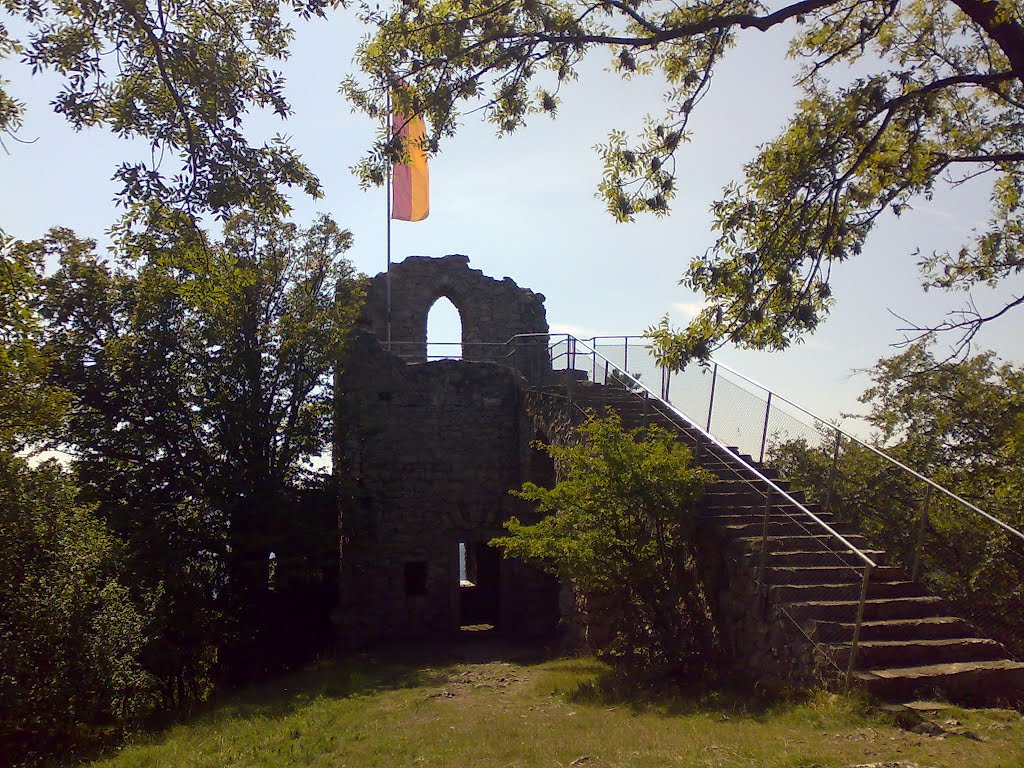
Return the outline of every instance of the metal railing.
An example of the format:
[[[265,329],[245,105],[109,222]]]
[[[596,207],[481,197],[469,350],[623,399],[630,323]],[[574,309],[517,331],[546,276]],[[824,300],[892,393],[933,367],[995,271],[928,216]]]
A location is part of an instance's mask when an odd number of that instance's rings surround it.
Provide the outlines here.
[[[459,360],[469,362],[492,362],[516,368],[530,381],[541,380],[550,368],[548,360],[548,345],[550,336],[546,333],[518,334],[505,342],[468,341],[456,342],[410,341],[398,340],[381,343],[389,351],[409,363],[424,363],[442,360]]]
[[[589,342],[556,340],[552,336],[554,355],[565,357],[567,366],[585,370],[592,378],[598,375],[598,359],[613,360],[652,390],[655,385],[663,399],[720,442],[735,446],[758,466],[770,467],[797,484],[837,519],[850,524],[887,553],[917,581],[949,600],[959,615],[975,622],[1017,656],[1024,659],[1024,534],[1006,519],[1024,521],[1024,512],[1014,508],[1002,508],[1003,518],[981,507],[881,449],[826,420],[723,363],[714,361],[675,374],[657,366],[648,340],[642,337],[593,337]],[[578,351],[584,347],[593,351],[592,359]]]
[[[855,668],[864,614],[872,572],[878,566],[874,560],[767,474],[751,460],[737,453],[700,423],[673,405],[667,398],[670,382],[662,373],[657,376],[660,393],[656,393],[636,374],[627,369],[629,362],[629,345],[622,346],[621,365],[598,351],[596,347],[568,335],[552,334],[549,349],[552,368],[582,371],[591,381],[620,387],[643,400],[646,407],[665,417],[661,424],[680,430],[684,439],[697,447],[699,463],[719,476],[741,481],[748,490],[758,495],[760,501],[756,506],[763,510],[760,529],[756,586],[767,593],[770,588],[765,581],[771,549],[770,523],[781,518],[794,522],[810,537],[816,550],[832,557],[831,563],[854,572],[859,582],[859,595],[848,618],[852,626],[852,635],[849,639],[845,670],[839,668],[828,647],[807,634],[802,624],[780,605],[780,609],[808,638],[825,659],[839,669],[849,686]],[[578,399],[574,404],[570,393],[570,403],[580,410],[582,406]],[[637,354],[635,363],[644,359]],[[680,421],[688,426],[681,429]]]
[[[759,578],[762,582],[770,542],[768,517],[781,515],[818,531],[823,546],[832,545],[836,559],[849,568],[845,554],[853,554],[861,587],[846,676],[852,673],[874,560],[767,476],[768,468],[799,485],[821,507],[883,549],[915,579],[950,600],[957,614],[976,623],[1018,657],[1024,656],[1024,534],[1018,528],[883,451],[719,361],[673,373],[657,365],[648,338],[633,336],[601,336],[582,341],[568,334],[522,334],[502,343],[462,344],[462,359],[502,362],[520,370],[532,383],[541,382],[552,368],[581,370],[592,382],[612,382],[648,400],[654,410],[663,409],[670,422],[680,418],[717,449],[729,451],[730,461],[719,461],[718,471],[733,473],[733,458],[753,480],[747,483],[764,501]],[[419,343],[410,358],[425,360],[426,347]],[[401,342],[393,342],[394,351],[404,357]],[[547,350],[546,359],[538,357],[539,346]]]

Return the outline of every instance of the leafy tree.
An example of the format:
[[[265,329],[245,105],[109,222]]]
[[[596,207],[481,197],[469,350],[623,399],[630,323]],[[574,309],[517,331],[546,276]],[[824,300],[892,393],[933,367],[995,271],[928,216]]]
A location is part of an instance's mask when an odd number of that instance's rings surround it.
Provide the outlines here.
[[[1018,530],[1024,530],[1024,477],[1020,462],[1020,436],[1024,430],[1024,370],[1001,362],[989,351],[955,365],[937,361],[926,343],[917,343],[903,353],[880,361],[871,371],[873,384],[860,398],[871,407],[867,419],[877,430],[875,444],[897,459]],[[962,614],[974,620],[1018,653],[1024,652],[1024,543],[981,516],[933,489],[928,500],[929,513],[922,554],[922,575],[931,586],[952,600]],[[804,440],[775,445],[770,453],[778,470],[807,488],[823,502],[831,494],[836,514],[895,555],[896,562],[911,567],[927,490],[926,485],[863,447],[846,441],[833,474],[831,455],[810,448]]]
[[[31,468],[23,458],[0,452],[0,544],[5,555],[0,561],[0,702],[5,716],[0,721],[0,751],[12,765],[37,760],[48,755],[67,754],[84,741],[140,724],[157,703],[155,680],[141,665],[148,626],[147,618],[120,577],[122,570],[119,547],[92,509],[77,502],[75,485],[54,460]]]
[[[1024,427],[1024,370],[998,360],[993,352],[981,352],[958,365],[938,364],[928,344],[916,344],[900,355],[879,361],[870,372],[873,383],[859,398],[871,407],[867,419],[885,443],[898,443],[900,455],[921,472],[958,486],[973,484],[977,492],[987,495],[987,477],[993,470],[1000,475],[1016,463],[1007,448]]]
[[[358,309],[359,284],[343,254],[351,236],[325,217],[306,230],[279,221],[240,216],[227,221],[222,241],[211,242],[199,233],[185,241],[174,219],[164,228],[123,234],[121,262],[114,267],[95,256],[92,243],[60,229],[28,247],[60,260],[60,268],[47,282],[48,349],[57,362],[53,378],[75,396],[65,439],[84,492],[127,546],[139,592],[156,595],[160,637],[148,657],[162,682],[165,703],[181,705],[204,695],[214,663],[225,665],[237,678],[257,673],[264,664],[262,642],[273,637],[262,620],[268,604],[268,555],[276,553],[279,582],[309,570],[306,558],[333,551],[331,530],[313,529],[296,509],[296,494],[324,481],[308,464],[330,443],[330,375],[342,354]]]
[[[32,448],[61,422],[65,401],[64,394],[46,383],[47,361],[40,349],[42,334],[41,320],[37,311],[43,265],[40,259],[18,248],[16,242],[0,229],[0,450],[15,452]]]
[[[666,214],[677,187],[675,157],[688,138],[688,118],[710,88],[715,67],[744,31],[766,31],[786,24],[794,30],[789,53],[804,62],[797,84],[803,94],[787,127],[746,165],[743,179],[727,187],[711,209],[718,238],[711,250],[691,261],[682,282],[706,294],[708,305],[682,333],[665,324],[651,330],[667,363],[677,368],[727,342],[758,348],[782,348],[815,329],[833,303],[829,281],[833,266],[859,254],[877,220],[889,211],[897,216],[948,176],[954,184],[983,174],[993,178],[991,218],[963,247],[921,259],[925,286],[956,290],[1000,282],[1024,268],[1024,15],[1014,0],[798,0],[773,9],[752,0],[509,0],[406,0],[389,9],[366,6],[365,16],[378,30],[359,48],[359,61],[372,80],[368,87],[349,79],[344,87],[355,105],[371,115],[380,115],[388,90],[394,90],[401,110],[426,113],[434,127],[426,146],[433,151],[456,130],[460,110],[481,109],[500,133],[517,130],[531,113],[557,111],[559,84],[575,78],[577,65],[590,50],[607,50],[614,70],[627,79],[657,73],[669,83],[661,114],[649,117],[641,134],[632,139],[617,130],[600,149],[605,171],[599,190],[614,218],[625,221],[640,213]],[[939,326],[959,330],[966,345],[982,323],[1024,302],[1019,297],[991,317],[968,311]],[[378,182],[395,148],[382,141],[360,167],[364,182]]]
[[[492,541],[512,557],[531,561],[574,586],[584,594],[600,597],[609,610],[600,620],[607,621],[614,636],[611,656],[629,667],[692,672],[706,664],[713,647],[713,629],[698,572],[695,549],[695,505],[712,475],[691,465],[691,451],[668,432],[655,426],[624,431],[618,415],[600,419],[592,416],[580,428],[580,444],[542,446],[554,460],[561,480],[550,490],[527,482],[516,495],[535,504],[546,517],[527,525],[514,518],[507,523],[509,535]]]
[[[38,312],[41,295],[42,265],[40,257],[0,234],[0,547],[0,708],[0,752],[12,765],[68,750],[103,729],[115,733],[139,723],[156,703],[153,681],[141,664],[148,622],[146,606],[135,602],[123,579],[124,567],[120,548],[90,506],[77,501],[74,481],[55,461],[39,462],[38,451],[65,420],[68,394],[47,381],[51,362],[43,347],[43,324]]]
[[[139,139],[153,151],[149,159],[120,164],[113,176],[122,184],[118,200],[128,206],[132,218],[146,225],[149,205],[170,206],[197,216],[210,212],[222,217],[244,209],[273,217],[289,209],[281,186],[295,187],[319,197],[320,184],[281,135],[257,145],[242,131],[244,115],[253,110],[268,110],[283,118],[291,112],[283,92],[283,79],[268,63],[286,58],[293,32],[282,18],[281,4],[270,0],[204,0],[198,3],[134,0],[2,0],[0,7],[14,22],[10,29],[0,20],[0,58],[16,56],[34,72],[51,71],[63,82],[52,103],[76,130],[103,126],[122,137]],[[10,84],[0,78],[0,131],[16,133],[26,106],[10,92]],[[294,0],[288,7],[302,17],[322,16],[331,3],[321,0]]]

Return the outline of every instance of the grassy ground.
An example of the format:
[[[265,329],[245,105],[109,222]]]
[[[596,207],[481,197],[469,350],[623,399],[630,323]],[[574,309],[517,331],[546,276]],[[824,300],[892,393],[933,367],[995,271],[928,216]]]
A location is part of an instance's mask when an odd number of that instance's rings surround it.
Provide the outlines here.
[[[386,653],[323,666],[240,693],[188,723],[135,741],[90,768],[123,768],[146,766],[233,768],[320,766],[360,768],[422,766],[480,767],[539,766],[584,768],[673,766],[815,768],[880,763],[886,766],[991,767],[1024,768],[1024,719],[1018,712],[945,710],[928,716],[923,723],[898,725],[896,716],[870,709],[854,699],[823,694],[801,702],[764,704],[750,695],[718,693],[651,702],[606,694],[607,669],[589,658],[531,658],[505,647],[480,642],[453,650]]]

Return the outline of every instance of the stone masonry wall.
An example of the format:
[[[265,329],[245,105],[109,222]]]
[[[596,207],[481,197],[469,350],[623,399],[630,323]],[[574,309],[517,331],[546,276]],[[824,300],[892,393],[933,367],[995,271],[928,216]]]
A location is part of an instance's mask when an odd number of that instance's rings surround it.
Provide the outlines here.
[[[703,579],[713,612],[724,662],[729,674],[769,684],[774,683],[807,687],[820,686],[824,678],[834,678],[840,674],[815,648],[813,644],[757,584],[757,562],[743,551],[742,546],[719,535],[713,521],[707,520],[700,525],[697,550]],[[545,393],[530,393],[527,398],[527,409],[536,426],[551,442],[564,444],[579,439],[574,428],[582,416],[571,409],[566,393],[579,389],[579,374],[551,373],[550,383],[560,385]],[[607,643],[610,634],[601,619],[606,612],[599,597],[576,594],[570,590],[562,596],[561,624],[567,644],[599,649]]]
[[[410,365],[384,350],[368,333],[357,339],[346,367],[338,376],[338,420],[342,428],[338,470],[346,474],[350,497],[343,503],[342,602],[343,636],[350,645],[362,645],[382,639],[438,637],[459,629],[458,542],[484,542],[503,532],[502,524],[512,515],[529,516],[529,510],[508,493],[525,479],[532,431],[522,408],[522,377],[515,371],[499,364],[448,360]],[[523,565],[506,562],[501,567],[501,625],[522,635],[542,634],[555,622],[557,587],[549,578]]]
[[[509,276],[500,281],[486,276],[479,270],[469,269],[469,256],[449,255],[442,258],[411,257],[391,266],[391,338],[394,350],[407,359],[426,361],[427,314],[437,299],[447,297],[460,313],[463,331],[463,359],[506,361],[529,376],[546,363],[548,326],[546,320],[543,295],[520,287]],[[369,281],[364,312],[365,325],[383,344],[387,339],[387,273],[380,273]],[[541,334],[539,338],[522,342],[513,348],[504,345],[517,334]]]
[[[757,583],[757,563],[755,558],[744,552],[741,545],[726,541],[718,535],[712,522],[705,522],[701,528],[700,549],[703,576],[710,596],[721,647],[726,664],[733,674],[764,683],[810,688],[819,687],[828,680],[836,678],[840,673],[784,613],[781,608]]]

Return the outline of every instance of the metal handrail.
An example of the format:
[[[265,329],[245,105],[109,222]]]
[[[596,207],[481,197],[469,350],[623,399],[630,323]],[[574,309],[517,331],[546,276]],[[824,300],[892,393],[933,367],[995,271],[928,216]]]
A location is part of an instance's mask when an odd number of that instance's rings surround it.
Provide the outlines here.
[[[758,587],[763,588],[768,535],[768,522],[773,504],[773,497],[785,500],[842,546],[844,550],[862,563],[863,573],[846,674],[846,686],[850,685],[856,660],[859,638],[871,575],[877,564],[865,553],[780,486],[710,433],[710,425],[706,430],[660,395],[656,394],[635,376],[597,351],[595,347],[582,342],[570,334],[530,333],[515,335],[504,344],[511,348],[505,358],[514,355],[520,342],[541,337],[546,338],[549,363],[562,356],[552,357],[551,337],[565,338],[566,348],[564,354],[573,370],[576,355],[581,353],[578,347],[583,346],[582,357],[593,357],[594,380],[597,378],[598,358],[603,361],[606,377],[610,369],[618,372],[635,387],[633,393],[643,392],[645,400],[652,399],[657,407],[667,408],[672,415],[693,429],[709,444],[718,448],[724,455],[716,457],[722,466],[765,498],[758,579]],[[736,463],[754,478],[744,477],[736,468]],[[780,507],[779,512],[793,519],[794,515],[784,512]],[[759,483],[763,483],[767,492],[755,486]],[[836,556],[840,553],[823,544]],[[851,567],[855,573],[860,569]]]
[[[708,361],[716,366],[729,372],[766,393],[773,400],[779,400],[805,414],[819,423],[828,424],[830,429],[873,453],[936,490],[992,522],[1010,534],[1024,541],[1024,533],[1018,530],[938,483],[904,464],[890,455],[849,433],[837,425],[830,422],[732,367],[712,358]],[[630,339],[647,339],[642,336],[595,336],[590,340],[607,339],[624,339],[628,345]]]
[[[584,346],[591,354],[620,371],[662,405],[668,407],[673,413],[699,432],[706,440],[733,456],[748,471],[754,474],[758,481],[762,482],[772,489],[772,494],[777,494],[795,506],[840,542],[866,565],[873,568],[878,566],[874,561],[800,502],[740,456],[734,453],[724,444],[674,406],[649,389],[646,385],[627,371],[592,348],[569,334],[564,334],[568,339],[572,339],[578,345]]]

